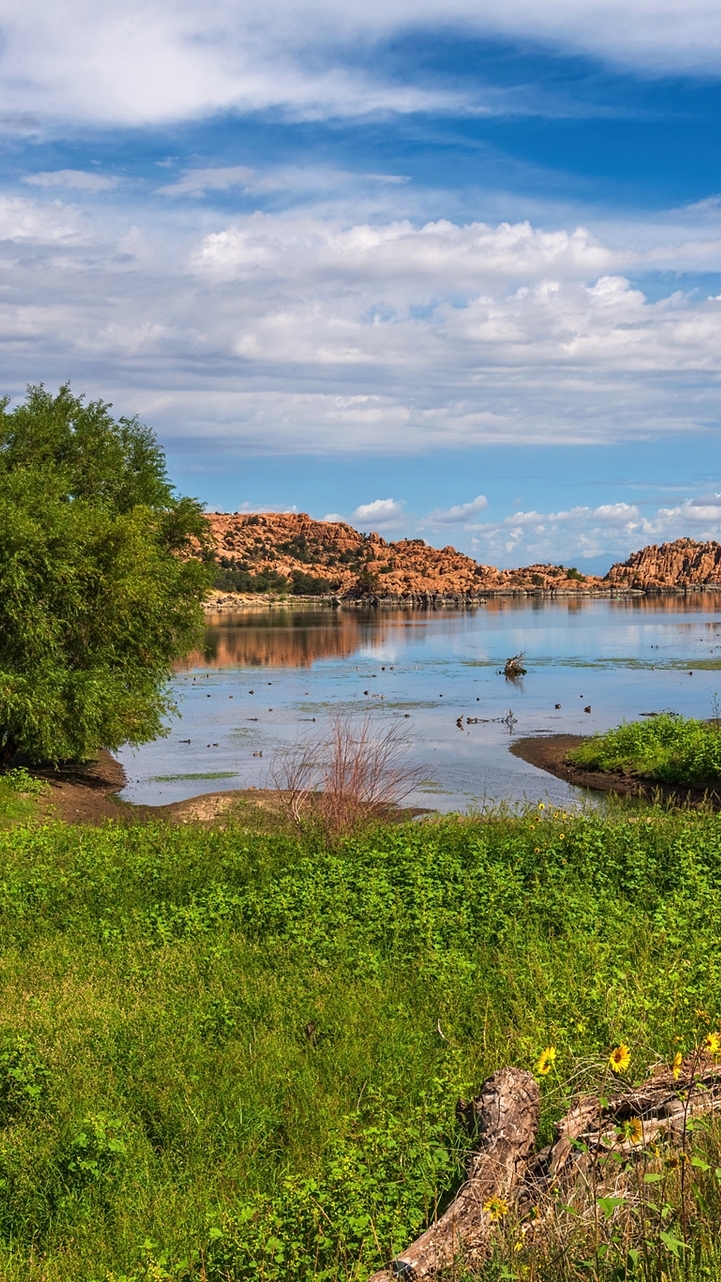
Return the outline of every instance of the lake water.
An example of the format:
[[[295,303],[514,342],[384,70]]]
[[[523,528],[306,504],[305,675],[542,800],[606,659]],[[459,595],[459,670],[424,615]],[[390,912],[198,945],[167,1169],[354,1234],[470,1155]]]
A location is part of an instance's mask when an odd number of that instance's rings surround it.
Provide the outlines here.
[[[619,599],[492,599],[472,609],[435,611],[288,608],[213,617],[208,622],[205,651],[192,657],[175,675],[174,690],[181,717],[172,721],[168,737],[119,754],[130,781],[121,796],[136,802],[163,804],[212,790],[270,786],[269,766],[278,747],[320,730],[330,708],[344,713],[371,710],[383,726],[401,718],[411,740],[410,757],[422,770],[423,782],[409,800],[445,811],[501,800],[567,804],[582,797],[580,791],[513,756],[507,749],[516,738],[545,733],[589,734],[654,711],[667,710],[702,718],[714,715],[714,695],[721,690],[721,592],[689,596]],[[497,673],[507,657],[524,650],[528,675],[513,684]]]

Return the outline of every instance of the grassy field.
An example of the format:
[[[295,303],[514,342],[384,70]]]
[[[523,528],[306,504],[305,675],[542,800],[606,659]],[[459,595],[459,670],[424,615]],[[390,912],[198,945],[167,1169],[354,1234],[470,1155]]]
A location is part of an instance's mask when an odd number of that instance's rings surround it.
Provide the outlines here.
[[[627,723],[604,734],[594,736],[568,754],[570,760],[591,770],[634,773],[661,783],[698,787],[717,787],[721,782],[721,728],[716,720],[708,722],[685,718],[670,714],[663,714],[643,721]]]
[[[296,1282],[366,1278],[417,1233],[460,1177],[464,1142],[453,1117],[457,1095],[469,1096],[489,1073],[510,1061],[532,1068],[547,1045],[557,1048],[553,1071],[542,1078],[544,1135],[564,1109],[572,1086],[598,1083],[613,1045],[629,1044],[633,1074],[703,1040],[721,1017],[721,818],[699,814],[580,817],[538,810],[525,817],[382,827],[329,850],[320,839],[185,827],[22,827],[0,833],[0,1274],[5,1282],[183,1282]],[[714,1156],[700,1169],[688,1248],[663,1249],[656,1273],[635,1273],[621,1247],[604,1261],[599,1278],[719,1278],[721,1263],[713,1243],[720,1210]],[[486,1277],[557,1279],[595,1276],[572,1252],[549,1271],[532,1273],[522,1259],[490,1266]],[[677,1242],[675,1211],[669,1206],[664,1227]]]

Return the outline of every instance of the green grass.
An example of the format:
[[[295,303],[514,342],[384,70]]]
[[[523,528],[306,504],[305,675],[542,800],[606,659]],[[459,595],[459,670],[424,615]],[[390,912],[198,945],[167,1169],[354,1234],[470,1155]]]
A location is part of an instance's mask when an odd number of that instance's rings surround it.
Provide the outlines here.
[[[364,1279],[416,1234],[460,1179],[463,1141],[454,1121],[454,1104],[503,1063],[532,1066],[545,1045],[557,1047],[556,1073],[542,1080],[544,1136],[565,1108],[570,1083],[596,1082],[612,1045],[628,1042],[635,1072],[697,1042],[721,1018],[721,818],[700,814],[574,817],[538,811],[525,817],[386,826],[329,851],[318,839],[188,827],[27,827],[0,834],[0,1274],[5,1282],[298,1282]],[[533,1275],[548,1281],[590,1275],[566,1260],[564,1270]],[[694,1262],[693,1278],[718,1277],[712,1244],[705,1248],[709,1273]],[[708,1178],[708,1217],[720,1214],[712,1171]],[[676,1277],[673,1255],[661,1260],[667,1278]]]
[[[603,734],[594,736],[568,754],[569,759],[592,770],[633,773],[661,783],[695,786],[717,786],[721,781],[721,729],[715,721],[711,723],[668,714],[662,714],[640,722],[630,722]]]
[[[47,791],[47,785],[32,776],[22,767],[0,774],[0,829],[14,827],[15,825],[31,821],[37,813],[39,797]]]

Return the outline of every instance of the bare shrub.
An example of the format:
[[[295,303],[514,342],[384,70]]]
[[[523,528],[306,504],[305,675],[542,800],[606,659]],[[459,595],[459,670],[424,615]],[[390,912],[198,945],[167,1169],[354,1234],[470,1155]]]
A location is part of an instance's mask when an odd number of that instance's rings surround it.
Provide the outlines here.
[[[271,777],[287,814],[298,826],[311,816],[316,818],[330,837],[350,832],[398,806],[418,783],[423,771],[406,763],[405,757],[411,742],[406,729],[398,724],[382,727],[369,715],[330,714],[327,730],[320,736],[305,737],[289,748],[278,750],[271,767]]]

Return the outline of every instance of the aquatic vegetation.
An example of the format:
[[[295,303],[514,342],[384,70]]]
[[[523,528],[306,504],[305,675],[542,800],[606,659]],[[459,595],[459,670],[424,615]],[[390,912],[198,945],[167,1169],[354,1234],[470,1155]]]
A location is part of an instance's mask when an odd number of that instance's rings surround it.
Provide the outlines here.
[[[569,760],[593,770],[634,773],[662,783],[692,786],[718,785],[721,780],[721,729],[715,721],[707,722],[665,713],[637,722],[630,722],[603,734],[594,736],[568,753]]]

